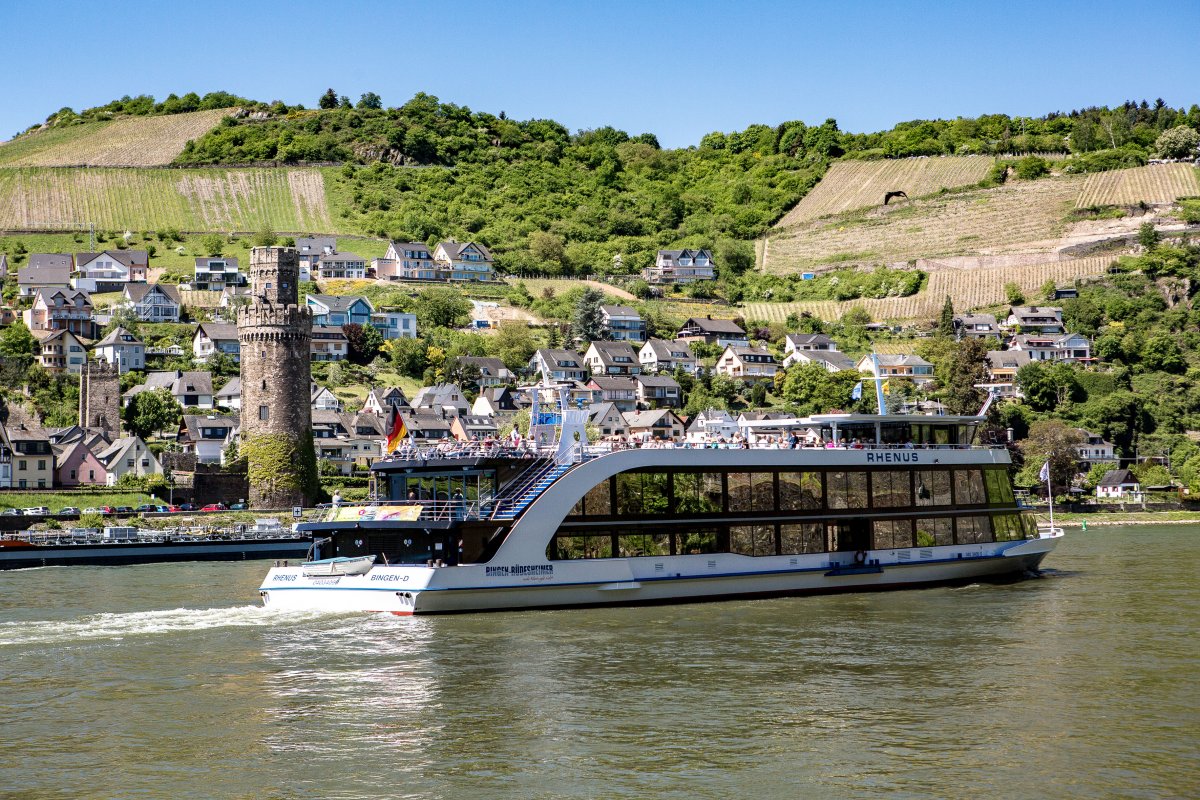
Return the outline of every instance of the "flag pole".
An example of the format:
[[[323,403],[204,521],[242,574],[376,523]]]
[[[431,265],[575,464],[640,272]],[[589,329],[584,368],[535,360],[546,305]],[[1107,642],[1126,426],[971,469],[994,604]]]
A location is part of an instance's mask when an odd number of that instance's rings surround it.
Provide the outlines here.
[[[1047,486],[1049,509],[1050,528],[1051,528],[1052,533],[1054,528],[1054,520],[1053,497],[1050,470],[1047,470]]]

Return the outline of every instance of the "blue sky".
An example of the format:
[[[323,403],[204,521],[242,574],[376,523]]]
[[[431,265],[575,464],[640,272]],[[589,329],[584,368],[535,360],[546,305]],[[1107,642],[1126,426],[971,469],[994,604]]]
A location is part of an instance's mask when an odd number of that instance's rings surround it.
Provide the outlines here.
[[[313,105],[327,86],[352,97],[375,90],[387,105],[399,105],[420,90],[461,105],[518,118],[553,118],[573,130],[610,124],[633,133],[654,132],[665,147],[695,145],[705,133],[798,119],[814,124],[833,116],[844,131],[874,131],[907,119],[1003,113],[1035,116],[1051,111],[1161,97],[1174,107],[1200,102],[1200,1],[1164,0],[1147,5],[1103,0],[1060,2],[821,2],[630,2],[475,2],[332,2],[257,0],[194,2],[3,2],[0,12],[6,52],[0,138],[6,138],[66,105],[79,110],[121,96],[226,90],[246,97]]]

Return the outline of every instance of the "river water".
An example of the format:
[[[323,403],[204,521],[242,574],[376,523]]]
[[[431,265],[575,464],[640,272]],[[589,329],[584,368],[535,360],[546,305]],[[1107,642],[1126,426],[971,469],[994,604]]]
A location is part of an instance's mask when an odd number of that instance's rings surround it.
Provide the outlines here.
[[[1193,526],[1100,528],[1069,535],[1046,561],[1047,576],[1008,585],[637,609],[538,612],[429,618],[267,612],[255,605],[264,563],[51,568],[0,574],[0,798],[683,798],[1196,798],[1200,794],[1200,534]]]

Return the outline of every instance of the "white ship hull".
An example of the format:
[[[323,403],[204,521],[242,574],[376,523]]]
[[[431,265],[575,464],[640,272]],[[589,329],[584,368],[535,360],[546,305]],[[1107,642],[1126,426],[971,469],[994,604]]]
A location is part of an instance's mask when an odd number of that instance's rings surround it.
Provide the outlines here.
[[[271,608],[323,610],[337,612],[374,611],[402,615],[618,605],[640,605],[853,591],[870,591],[1018,576],[1035,569],[1062,537],[1058,531],[1038,539],[867,552],[860,562],[854,553],[826,553],[809,555],[753,557],[725,553],[717,554],[520,563],[494,563],[448,567],[376,566],[363,576],[306,577],[298,566],[272,568],[259,590],[264,604]]]

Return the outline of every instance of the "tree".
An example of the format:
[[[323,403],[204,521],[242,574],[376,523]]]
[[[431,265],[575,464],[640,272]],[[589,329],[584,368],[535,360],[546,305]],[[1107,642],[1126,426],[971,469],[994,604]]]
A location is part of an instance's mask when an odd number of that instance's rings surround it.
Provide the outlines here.
[[[153,433],[159,433],[169,427],[177,427],[183,415],[178,404],[167,388],[160,388],[136,394],[125,408],[124,419],[126,427],[136,435],[146,438]]]
[[[1155,142],[1154,149],[1164,158],[1187,158],[1196,155],[1200,148],[1200,133],[1187,126],[1177,126],[1162,133]]]
[[[527,324],[514,320],[506,320],[501,322],[492,340],[494,352],[505,364],[509,369],[514,371],[525,368],[537,349],[537,341]]]
[[[387,348],[390,352],[391,359],[394,367],[401,375],[412,378],[420,378],[428,365],[426,356],[427,352],[427,345],[423,339],[413,338],[397,338],[388,343]]]
[[[460,327],[468,322],[471,303],[456,289],[448,287],[431,287],[420,291],[416,304],[416,312],[421,325],[427,329],[439,327]]]
[[[1146,222],[1139,226],[1138,235],[1138,243],[1148,252],[1154,250],[1160,242],[1160,236],[1152,222]]]
[[[571,321],[571,330],[570,334],[573,341],[578,344],[605,339],[605,332],[603,318],[600,308],[605,296],[597,290],[589,287],[583,293],[577,303]]]
[[[15,322],[0,334],[0,356],[9,359],[32,359],[40,355],[40,346],[28,327],[23,322]]]
[[[367,365],[377,357],[382,349],[385,342],[383,335],[371,324],[362,325],[357,323],[345,324],[342,329],[347,338],[348,346],[348,358],[353,364],[362,365]]]
[[[253,241],[254,246],[259,247],[268,247],[275,246],[278,240],[276,233],[272,228],[268,222],[255,234]]]
[[[210,373],[215,377],[232,377],[238,375],[240,370],[239,364],[234,360],[232,356],[222,351],[216,350],[207,359],[206,365]]]
[[[1025,466],[1021,474],[1021,481],[1026,485],[1034,486],[1039,482],[1038,475],[1043,465],[1048,461],[1050,466],[1050,484],[1064,489],[1069,487],[1075,474],[1078,455],[1077,446],[1085,441],[1084,433],[1059,420],[1042,420],[1031,424],[1028,438],[1020,444],[1025,458]]]
[[[549,263],[561,268],[565,262],[565,242],[562,236],[544,231],[534,231],[529,234],[529,247],[531,255],[539,262],[543,264]]]
[[[947,295],[939,318],[937,330],[938,335],[949,337],[954,335],[954,309],[951,297]]]
[[[338,99],[336,92],[332,88],[328,88],[326,92],[319,98],[318,104],[320,109],[333,109],[337,107]]]
[[[1142,363],[1147,369],[1178,374],[1185,372],[1187,368],[1187,364],[1180,349],[1178,344],[1172,336],[1165,332],[1160,332],[1152,335],[1147,339],[1142,350]]]
[[[200,246],[202,251],[208,256],[212,257],[221,256],[224,242],[222,235],[215,233],[204,234],[200,239]]]
[[[382,108],[382,102],[380,96],[373,92],[368,92],[361,95],[357,107],[361,109],[375,109],[377,110]]]
[[[985,390],[976,388],[976,384],[985,383],[989,380],[989,370],[987,362],[987,347],[981,339],[968,337],[958,343],[957,352],[951,362],[943,402],[950,414],[975,414],[981,408],[986,398]]]
[[[1009,282],[1004,285],[1004,289],[1009,305],[1018,306],[1024,304],[1025,300],[1023,292],[1018,284],[1014,282]]]

